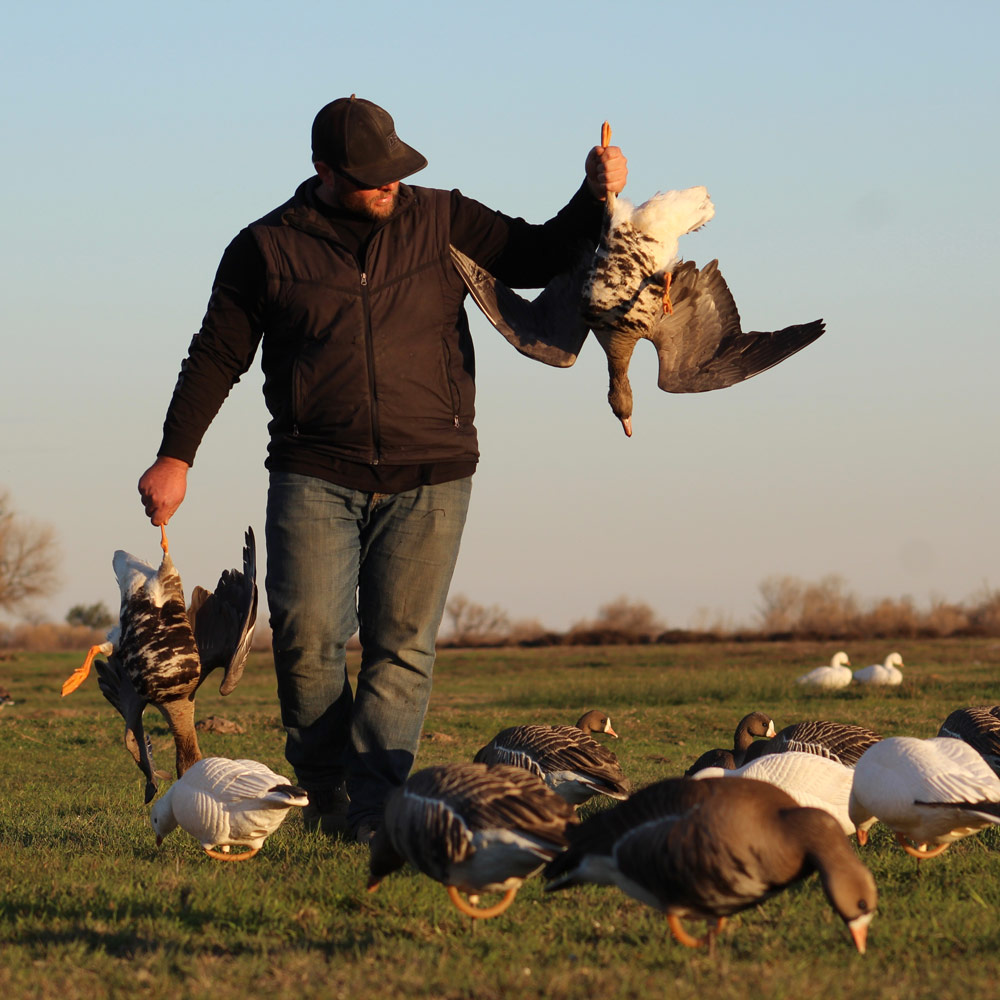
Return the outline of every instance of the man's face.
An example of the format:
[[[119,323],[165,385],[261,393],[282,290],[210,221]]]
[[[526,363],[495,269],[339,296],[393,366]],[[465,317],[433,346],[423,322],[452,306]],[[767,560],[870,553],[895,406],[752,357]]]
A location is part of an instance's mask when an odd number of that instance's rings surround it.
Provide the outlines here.
[[[389,217],[395,209],[400,181],[393,181],[376,188],[367,188],[360,186],[341,174],[335,172],[327,165],[318,161],[315,166],[322,182],[319,194],[324,201],[358,215],[375,220],[381,220]]]
[[[343,208],[353,213],[377,220],[387,219],[395,208],[400,181],[394,181],[377,188],[364,188],[356,186],[345,178],[338,177],[338,184],[335,188],[335,196]]]

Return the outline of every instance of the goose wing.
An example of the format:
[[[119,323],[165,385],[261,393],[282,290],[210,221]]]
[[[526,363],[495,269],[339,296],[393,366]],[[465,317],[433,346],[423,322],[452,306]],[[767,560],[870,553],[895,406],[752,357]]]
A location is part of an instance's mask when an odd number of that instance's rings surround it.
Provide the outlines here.
[[[588,734],[576,727],[527,725],[505,729],[475,755],[475,763],[502,764],[525,769],[541,777],[554,787],[561,780],[583,779],[594,791],[617,797],[627,796],[630,787],[615,754]]]
[[[595,245],[582,246],[576,267],[555,277],[535,299],[529,300],[522,297],[454,247],[450,248],[453,262],[474,301],[489,321],[520,353],[554,367],[568,367],[574,364],[589,331],[580,311],[584,287]]]
[[[956,710],[949,715],[941,726],[937,735],[941,737],[949,737],[964,741],[979,753],[996,773],[1000,774],[1000,718],[995,713],[998,708],[970,707]]]
[[[223,570],[214,592],[195,586],[187,613],[193,629],[201,662],[201,683],[211,671],[218,667],[224,668],[224,676],[220,686],[220,693],[227,696],[234,690],[240,679],[250,650],[256,619],[258,598],[255,539],[252,527],[248,527],[245,536],[242,573],[235,569]]]
[[[770,368],[807,346],[821,336],[825,328],[822,320],[769,332],[743,332],[737,307],[727,284],[718,268],[718,261],[714,260],[700,270],[691,262],[682,262],[673,271],[670,289],[673,312],[660,315],[645,336],[656,344],[659,360],[658,388],[673,393],[703,392],[728,387]]]

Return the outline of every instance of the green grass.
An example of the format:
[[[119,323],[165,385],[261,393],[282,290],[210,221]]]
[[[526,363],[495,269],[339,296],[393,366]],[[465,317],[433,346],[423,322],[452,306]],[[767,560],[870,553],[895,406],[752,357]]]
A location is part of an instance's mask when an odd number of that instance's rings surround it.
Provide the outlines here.
[[[291,816],[252,861],[231,866],[212,861],[180,830],[156,849],[138,771],[121,746],[122,723],[91,680],[69,698],[59,698],[59,686],[81,658],[70,654],[25,654],[0,665],[0,679],[18,703],[0,714],[0,989],[8,996],[67,1000],[108,996],[244,998],[250,996],[491,998],[676,997],[970,998],[995,996],[1000,969],[1000,835],[995,830],[961,841],[938,859],[917,866],[879,826],[862,854],[876,877],[881,897],[866,956],[857,955],[814,878],[731,921],[713,956],[682,948],[670,938],[662,917],[611,888],[585,887],[546,896],[533,879],[501,918],[472,924],[451,907],[441,887],[409,869],[387,878],[375,895],[364,892],[367,850],[304,832],[299,816]],[[826,718],[868,725],[888,735],[931,736],[953,707],[1000,702],[1000,644],[992,639],[849,645],[855,667],[882,660],[890,648],[900,648],[906,665],[901,689],[819,694],[798,689],[793,678],[830,658],[830,644],[790,643],[441,652],[418,765],[468,759],[500,727],[524,721],[573,722],[586,707],[608,709],[621,738],[613,747],[637,785],[679,773],[705,748],[728,745],[739,717],[756,708],[771,714],[778,728],[801,719]],[[204,687],[197,716],[222,715],[244,726],[244,735],[203,734],[205,753],[256,758],[288,776],[269,657],[256,653],[235,695],[223,700],[212,683]],[[152,709],[146,717],[160,767],[172,766],[171,737]]]

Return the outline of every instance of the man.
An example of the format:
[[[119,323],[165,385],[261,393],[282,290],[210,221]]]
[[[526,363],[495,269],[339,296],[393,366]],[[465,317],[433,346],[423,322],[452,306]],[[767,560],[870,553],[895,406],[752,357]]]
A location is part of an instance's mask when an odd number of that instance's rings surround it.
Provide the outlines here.
[[[624,188],[628,164],[618,148],[594,147],[586,157],[585,182],[558,216],[539,226],[505,216],[459,193],[400,184],[427,164],[420,152],[400,140],[387,111],[353,95],[325,105],[312,124],[314,175],[301,184],[291,199],[239,233],[222,257],[201,331],[194,337],[167,411],[158,459],[138,481],[144,507],[154,525],[166,524],[184,498],[187,473],[203,435],[235,381],[248,369],[260,343],[269,421],[266,583],[287,759],[311,798],[306,824],[366,841],[377,826],[385,797],[411,770],[430,693],[435,642],[459,548],[478,452],[474,420],[474,358],[463,302],[466,290],[450,259],[450,243],[513,287],[540,287],[574,262],[580,241],[599,235],[605,192]],[[352,692],[345,669],[345,645],[357,628],[363,650],[357,690]]]

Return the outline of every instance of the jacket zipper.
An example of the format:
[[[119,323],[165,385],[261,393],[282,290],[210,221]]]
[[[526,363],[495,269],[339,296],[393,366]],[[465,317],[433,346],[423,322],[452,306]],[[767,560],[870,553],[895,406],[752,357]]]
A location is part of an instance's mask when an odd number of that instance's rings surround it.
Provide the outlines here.
[[[371,429],[373,446],[375,457],[371,464],[378,465],[380,460],[379,453],[379,427],[376,400],[376,393],[373,342],[367,276],[366,271],[361,271],[360,281],[365,329],[365,344],[369,384]]]

